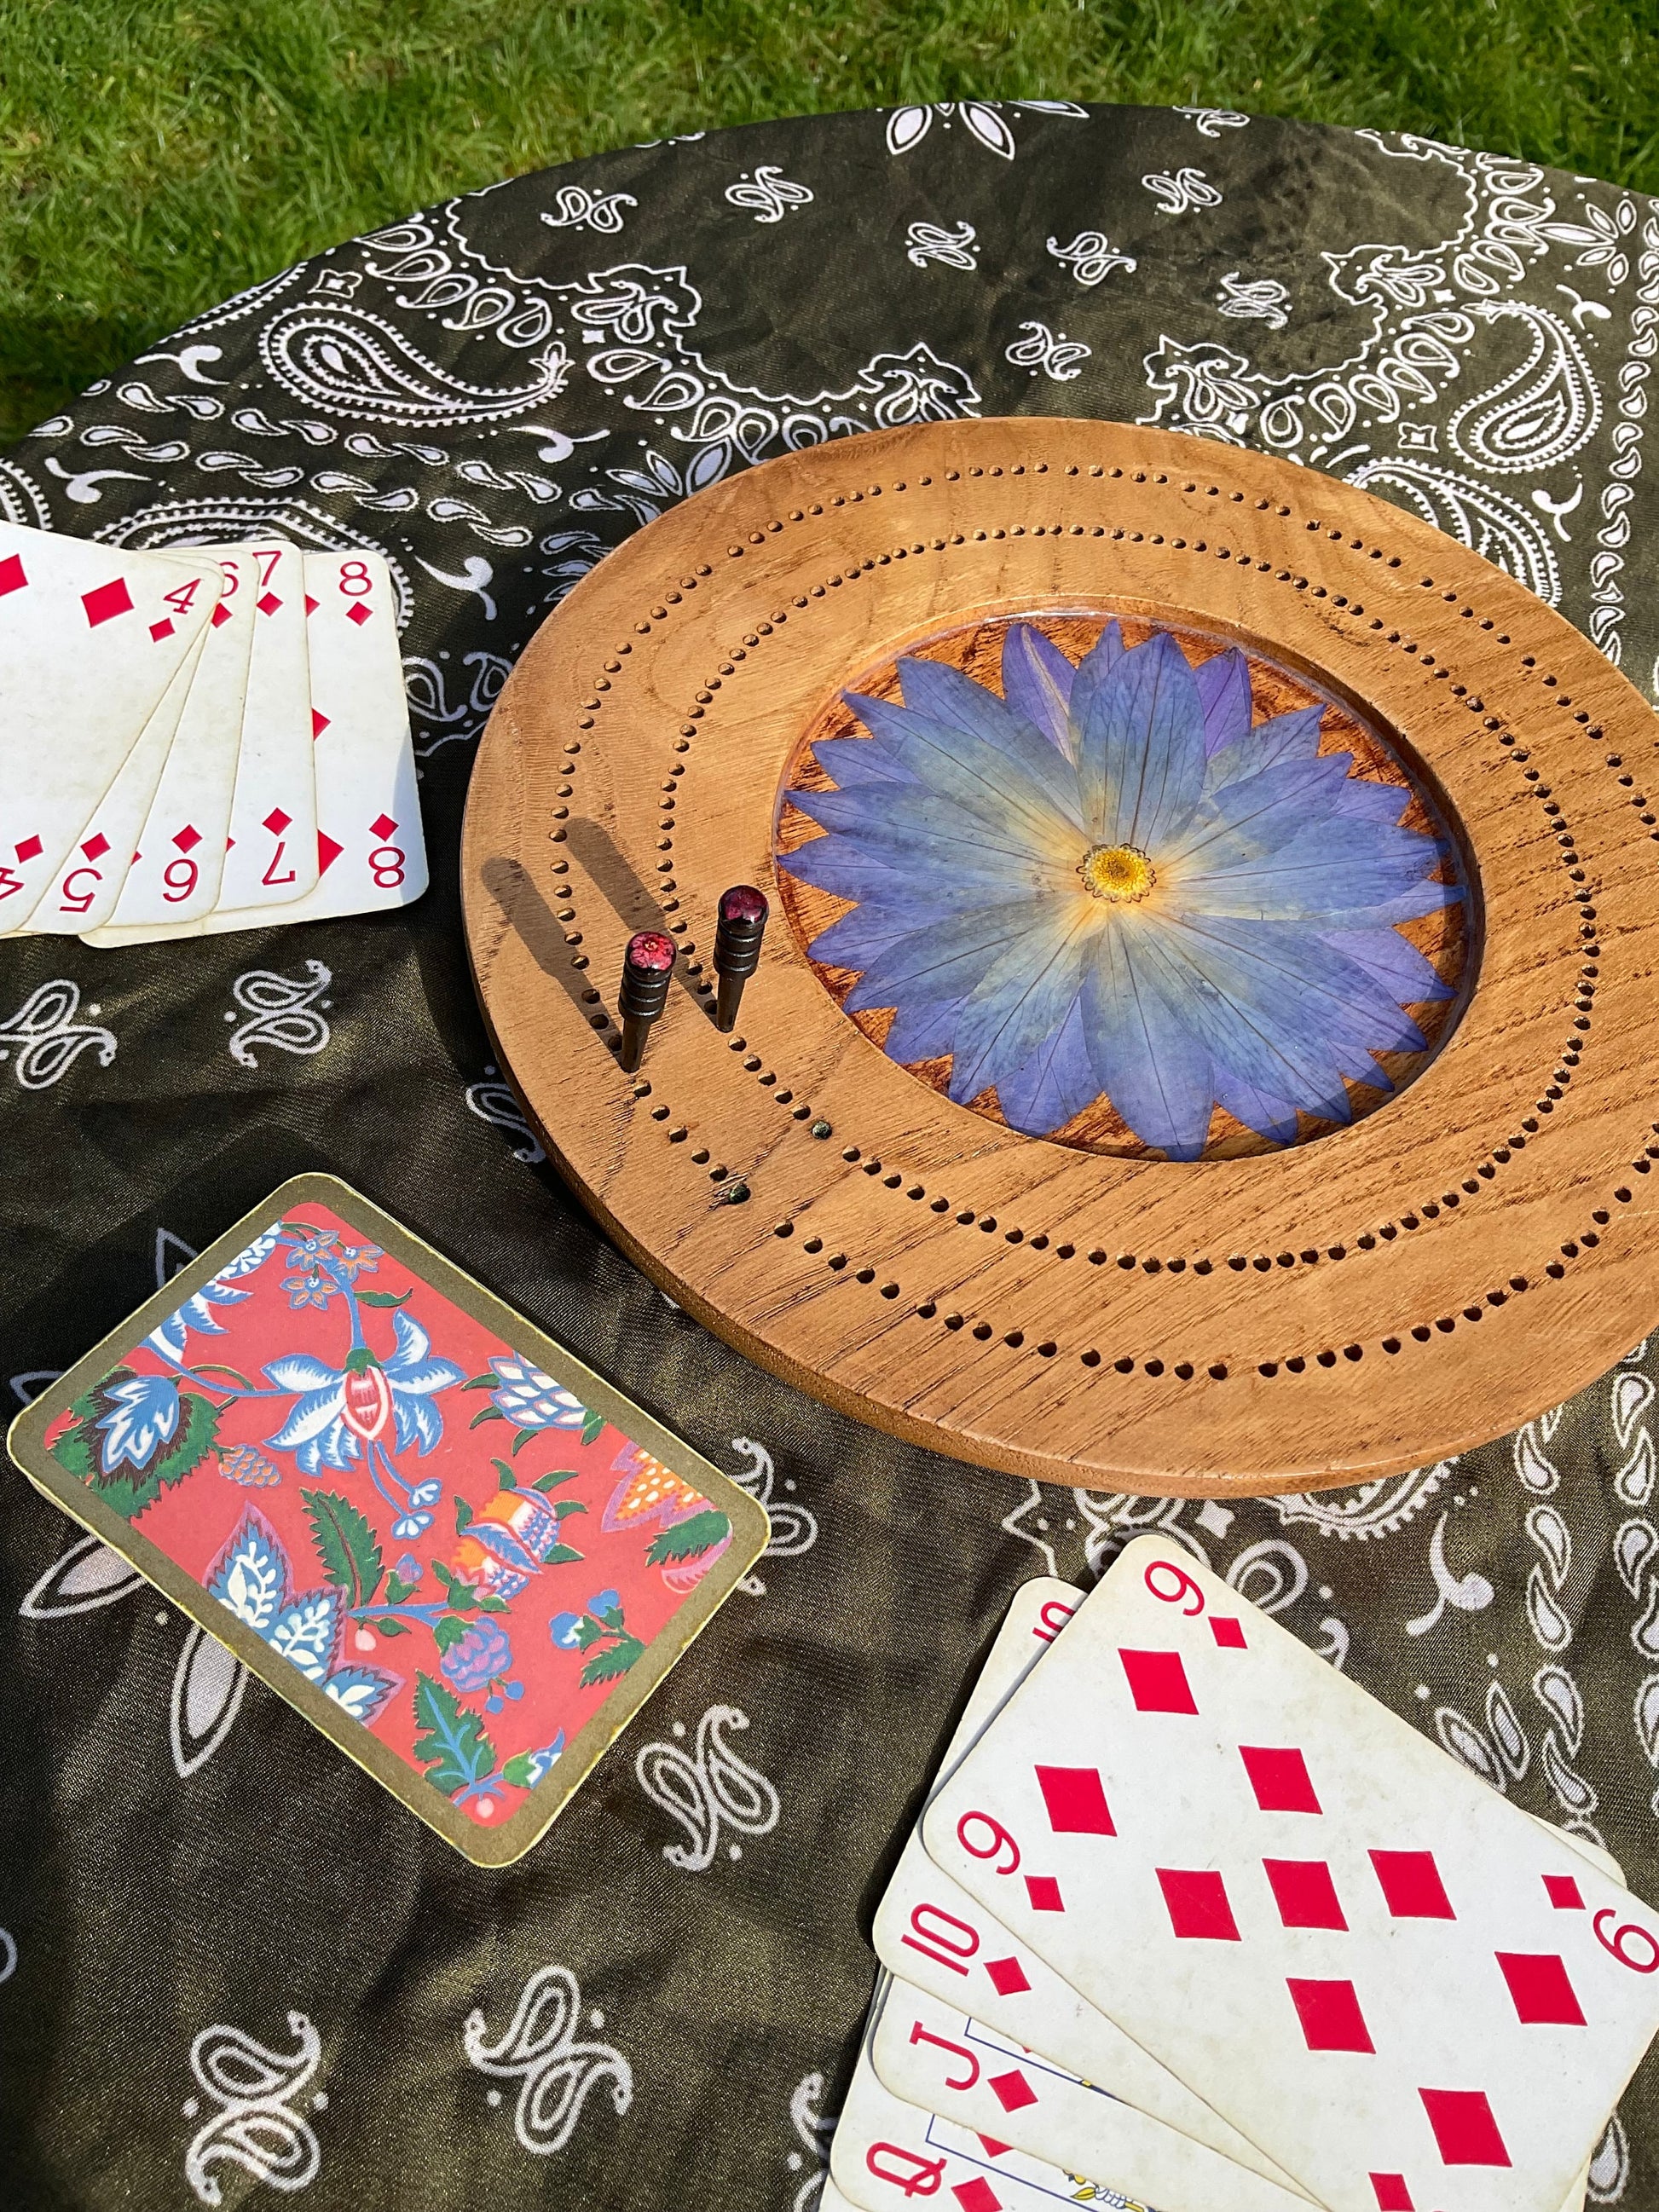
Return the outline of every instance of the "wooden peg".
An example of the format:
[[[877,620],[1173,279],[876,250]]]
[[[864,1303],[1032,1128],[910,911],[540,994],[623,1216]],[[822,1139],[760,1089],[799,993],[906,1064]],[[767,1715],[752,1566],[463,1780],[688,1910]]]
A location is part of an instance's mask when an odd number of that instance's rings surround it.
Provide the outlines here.
[[[765,895],[750,884],[738,884],[724,890],[719,901],[714,962],[719,980],[716,1009],[716,1028],[727,1034],[734,1028],[744,985],[757,968],[769,909]]]
[[[671,938],[658,932],[641,932],[630,938],[626,949],[618,1003],[623,1022],[623,1040],[619,1064],[623,1073],[635,1073],[641,1065],[650,1027],[665,1011],[677,951]]]

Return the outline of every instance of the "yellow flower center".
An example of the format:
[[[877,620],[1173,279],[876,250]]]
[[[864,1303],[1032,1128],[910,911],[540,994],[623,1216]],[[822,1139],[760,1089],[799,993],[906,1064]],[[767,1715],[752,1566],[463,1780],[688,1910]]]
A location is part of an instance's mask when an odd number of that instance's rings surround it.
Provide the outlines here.
[[[1091,848],[1076,869],[1088,891],[1097,898],[1115,903],[1137,902],[1144,899],[1155,885],[1157,877],[1146,854],[1127,844],[1110,847],[1097,845]]]

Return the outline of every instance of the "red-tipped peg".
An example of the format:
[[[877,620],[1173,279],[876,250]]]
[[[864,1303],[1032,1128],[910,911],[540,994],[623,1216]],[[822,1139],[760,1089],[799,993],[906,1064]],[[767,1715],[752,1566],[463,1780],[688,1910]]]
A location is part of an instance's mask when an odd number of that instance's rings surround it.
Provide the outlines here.
[[[671,938],[659,932],[641,932],[631,937],[626,947],[619,998],[623,1034],[619,1064],[625,1073],[635,1073],[641,1065],[650,1027],[665,1011],[677,950]]]
[[[738,884],[727,889],[720,897],[713,963],[719,979],[715,1022],[719,1030],[728,1033],[734,1028],[745,981],[756,971],[769,909],[766,896],[752,885]]]

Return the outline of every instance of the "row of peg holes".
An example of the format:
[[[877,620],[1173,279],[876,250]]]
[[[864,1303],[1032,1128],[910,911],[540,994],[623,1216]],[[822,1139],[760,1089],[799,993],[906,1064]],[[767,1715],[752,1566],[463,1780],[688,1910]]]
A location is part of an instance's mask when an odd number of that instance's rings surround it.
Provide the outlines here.
[[[1581,967],[1574,1027],[1579,1034],[1569,1040],[1546,1095],[1535,1102],[1535,1115],[1549,1115],[1577,1066],[1590,1023],[1589,1016],[1595,988],[1599,948],[1595,942],[1596,915],[1587,891],[1577,888],[1572,896],[1581,907],[1580,927],[1587,963]],[[732,648],[715,675],[710,677],[698,693],[674,743],[677,753],[688,753],[699,721],[724,677],[733,672],[736,663],[746,658],[748,652],[788,619],[788,610],[776,610],[771,621],[757,624],[755,632],[745,634],[742,646]],[[1431,1200],[1401,1216],[1398,1222],[1382,1224],[1376,1232],[1365,1231],[1354,1240],[1356,1249],[1374,1249],[1379,1242],[1390,1242],[1401,1230],[1414,1230],[1423,1219],[1436,1219],[1443,1208],[1454,1209],[1461,1204],[1460,1193],[1445,1192],[1438,1202]],[[1583,878],[1572,837],[1561,818],[1559,805],[1552,803],[1548,787],[1541,785],[1538,770],[1527,767],[1523,773],[1553,823],[1563,860],[1575,882],[1582,886]],[[1506,1145],[1496,1146],[1462,1184],[1462,1193],[1477,1194],[1483,1181],[1491,1181],[1516,1150],[1523,1149],[1528,1134],[1537,1133],[1538,1122],[1531,1115],[1524,1120],[1522,1130],[1510,1137]],[[1316,1263],[1322,1255],[1316,1250],[1305,1249],[1300,1254],[1231,1255],[1226,1264],[1237,1271],[1249,1266],[1263,1271],[1279,1267]],[[677,781],[684,774],[684,762],[675,763],[663,788],[659,852],[672,856],[674,823],[673,817]],[[929,548],[919,541],[857,563],[847,576],[838,574],[828,580],[829,589],[911,554],[924,554]],[[1127,1268],[1139,1267],[1148,1273],[1183,1272],[1188,1262],[1178,1258],[1165,1261],[1152,1258],[1139,1260],[1133,1255],[1119,1255],[1117,1265]],[[1373,560],[1387,559],[1388,567],[1397,568],[1401,564],[1398,556],[1385,556],[1381,548],[1366,547],[1358,537],[1346,539],[1340,530],[1331,529],[1326,533],[1332,541],[1366,553]],[[611,689],[610,677],[621,672],[621,657],[632,653],[630,641],[618,645],[614,657],[605,664],[607,673],[595,680],[595,692]],[[957,1212],[957,1221],[963,1225],[975,1224],[987,1233],[994,1233],[997,1226],[994,1215],[978,1216],[969,1209]],[[1135,483],[1149,482],[1147,471],[1126,472],[1120,468],[1104,469],[1097,464],[1086,471],[1090,477],[1122,478],[1128,472]],[[671,856],[658,862],[661,891],[671,893],[677,890]],[[1252,564],[1248,555],[1234,556],[1228,547],[1217,547],[1216,556],[1267,572],[1270,564],[1261,561]],[[1652,826],[1654,818],[1646,811],[1648,802],[1644,793],[1635,793],[1628,803],[1638,809],[1656,839],[1659,841],[1659,826]],[[590,730],[603,702],[597,696],[583,702],[587,716],[577,726]],[[1364,605],[1336,592],[1333,602],[1356,617],[1364,615]],[[1462,684],[1453,684],[1454,694],[1462,698],[1470,711],[1483,712],[1485,702],[1469,695]],[[1498,719],[1487,715],[1485,726],[1499,732],[1498,742],[1506,748],[1514,748],[1516,741],[1511,733],[1501,732]],[[1275,578],[1299,590],[1309,589],[1309,579],[1280,569]],[[1408,655],[1419,655],[1419,648],[1414,641],[1403,638],[1399,631],[1389,631],[1388,642],[1400,644]],[[827,587],[823,583],[793,599],[797,610],[808,606],[810,598],[824,598]],[[750,544],[763,544],[766,536],[781,532],[783,522],[775,519],[763,532],[750,532]],[[830,503],[832,507],[860,503],[867,494],[855,491],[850,495],[835,495]],[[1176,538],[1169,541],[1174,549],[1205,553],[1210,550],[1204,540],[1196,540],[1188,550],[1186,540]],[[824,512],[823,503],[817,503],[809,510],[792,509],[788,520],[793,522],[804,521],[809,511],[814,517]],[[1574,718],[1592,738],[1601,736],[1600,729],[1590,726],[1589,714],[1580,708]],[[964,533],[957,532],[948,541],[942,536],[933,540],[933,550],[943,550],[948,544],[966,543]],[[1107,536],[1104,526],[1096,526],[1085,533],[1085,526],[1072,525],[1069,535]],[[1334,1261],[1346,1257],[1349,1248],[1340,1243],[1327,1248],[1324,1257]],[[1208,1273],[1215,1264],[1206,1258],[1191,1261],[1194,1273]],[[597,1030],[610,1030],[609,1017],[602,1012],[589,1018]],[[1004,1341],[1016,1349],[1024,1341],[1022,1332],[1016,1330],[1006,1333]],[[1033,1249],[1048,1249],[1049,1239],[1044,1233],[1029,1239]],[[667,1132],[670,1142],[684,1142],[689,1133],[683,1126]],[[973,466],[968,475],[1000,477],[1005,471],[994,466],[988,471]],[[905,1181],[903,1176],[889,1174],[884,1179],[887,1188],[900,1188]],[[977,1325],[974,1334],[983,1342],[995,1333],[988,1324]],[[1511,749],[1509,757],[1518,766],[1529,760],[1527,750]],[[1317,1364],[1334,1364],[1338,1354],[1329,1351],[1315,1355]],[[1113,530],[1111,537],[1140,541],[1144,533]],[[664,913],[678,913],[678,897],[671,896],[663,901]],[[777,1079],[770,1070],[759,1073],[759,1082],[770,1090]],[[1355,1360],[1364,1356],[1361,1346],[1345,1346],[1342,1356]],[[894,1299],[901,1294],[897,1284],[883,1285],[882,1296]],[[1018,1229],[1004,1232],[1007,1241],[1015,1244],[1027,1240]],[[1316,518],[1304,522],[1304,529],[1317,535],[1325,526]],[[1444,1333],[1456,1325],[1451,1317],[1441,1317],[1434,1327]],[[653,606],[651,611],[653,621],[667,618],[668,605]],[[1073,1255],[1074,1247],[1064,1243],[1056,1249],[1056,1256],[1064,1260]],[[774,1232],[781,1237],[793,1233],[793,1223],[780,1222]],[[728,558],[741,558],[747,548],[740,544],[727,547]],[[1054,1356],[1058,1347],[1048,1342],[1036,1347],[1044,1357]],[[857,1272],[856,1280],[873,1281],[875,1271],[866,1268]],[[761,1064],[752,1054],[744,1063],[747,1072],[758,1073]],[[1172,1370],[1184,1377],[1194,1371],[1188,1363],[1182,1362]],[[932,1206],[934,1212],[950,1212],[949,1201],[935,1199]],[[811,1109],[796,1108],[793,1117],[799,1121],[811,1118]],[[1149,481],[1163,485],[1171,481],[1165,473],[1154,472]],[[1556,689],[1559,679],[1548,673],[1540,679],[1547,688]],[[1144,1363],[1148,1374],[1162,1373],[1163,1362]],[[578,740],[566,744],[567,756],[580,754],[581,745]],[[1608,755],[1607,766],[1614,770],[1623,767],[1620,756]],[[1475,609],[1466,604],[1459,611],[1464,619],[1475,619]],[[639,635],[649,634],[653,622],[644,620],[635,626]],[[1188,495],[1200,489],[1195,480],[1188,480],[1180,488]],[[1562,692],[1555,703],[1565,708],[1571,707],[1571,695]],[[1503,1304],[1506,1292],[1487,1293],[1488,1304]],[[1109,1255],[1097,1250],[1088,1255],[1095,1264],[1103,1264]],[[684,921],[671,921],[668,927],[679,935],[688,928]],[[865,1163],[866,1174],[879,1175],[880,1162]],[[946,1327],[964,1326],[962,1316],[946,1316]],[[696,577],[682,578],[683,590],[696,589]],[[1327,586],[1316,584],[1311,588],[1316,598],[1328,597]],[[728,1171],[723,1166],[711,1170],[712,1179],[723,1180]],[[830,1263],[839,1269],[846,1265],[845,1255],[836,1254]],[[1212,484],[1206,488],[1207,497],[1221,497],[1220,487]],[[1082,1357],[1087,1364],[1098,1364],[1099,1354],[1085,1352]],[[1084,472],[1078,465],[1068,465],[1065,473],[1074,477]],[[1435,579],[1425,576],[1420,580],[1420,588],[1435,589]],[[1534,656],[1522,656],[1522,665],[1530,671],[1537,666]],[[1118,1371],[1132,1371],[1134,1361],[1117,1361]],[[1267,511],[1273,503],[1264,498],[1254,502],[1259,511]],[[1037,463],[1032,472],[1040,476],[1048,473],[1048,464]],[[1245,494],[1235,491],[1229,495],[1233,503],[1243,505]],[[1425,1341],[1431,1332],[1424,1325],[1413,1333]],[[662,1107],[653,1109],[653,1118],[666,1119],[670,1109]],[[884,486],[870,485],[867,496],[880,497]],[[698,564],[697,577],[706,576],[712,572],[708,563]],[[858,1147],[848,1147],[842,1156],[850,1160],[858,1158]],[[922,1186],[915,1185],[908,1194],[914,1198],[926,1196]],[[1299,1371],[1305,1361],[1285,1362],[1290,1371]],[[1015,477],[1025,474],[1024,465],[1014,465],[1008,472]],[[705,978],[696,987],[706,996],[713,988]],[[1465,1309],[1465,1319],[1479,1318],[1480,1308]],[[890,487],[896,493],[903,493],[908,487],[902,479]],[[1620,775],[1620,783],[1627,789],[1634,784],[1632,776]],[[1282,517],[1288,517],[1292,510],[1281,503],[1275,511]],[[552,832],[553,842],[562,842],[566,832],[561,828]],[[682,594],[672,592],[664,596],[670,604],[678,603]],[[1435,655],[1425,653],[1421,656],[1424,665],[1433,665]],[[1449,681],[1449,671],[1443,666],[1436,670],[1438,678]],[[1449,603],[1455,603],[1456,593],[1444,591],[1441,597]],[[1031,535],[1043,536],[1048,526],[1035,526]],[[555,872],[568,872],[568,863],[555,862]],[[568,784],[559,787],[559,797],[568,797],[571,787]],[[959,480],[960,471],[946,471],[947,480]],[[1490,619],[1480,618],[1480,627],[1488,630],[1494,627]],[[1379,618],[1372,617],[1371,627],[1379,631],[1384,627]],[[790,1093],[773,1091],[781,1103],[787,1103]],[[1598,1239],[1589,1231],[1584,1241],[1593,1247]],[[701,975],[699,963],[689,963],[691,973]],[[1273,1363],[1265,1363],[1261,1372],[1277,1371]],[[691,1156],[699,1162],[707,1161],[708,1154],[704,1152]],[[1634,1163],[1641,1172],[1648,1172],[1648,1162]],[[1384,1349],[1399,1349],[1394,1340],[1385,1340]],[[1547,1272],[1557,1274],[1564,1271],[1554,1262]],[[1009,534],[1018,538],[1025,532],[1018,526]],[[1152,543],[1164,543],[1161,533],[1152,533]],[[598,1002],[598,993],[584,994],[591,1002]],[[563,920],[574,920],[573,908],[560,917]],[[819,1240],[809,1241],[803,1249],[812,1250]],[[922,485],[931,484],[931,476],[918,479]],[[574,965],[586,967],[586,957],[578,957]],[[1061,526],[1053,526],[1053,534],[1061,535]],[[982,541],[988,534],[982,531],[973,534]],[[1503,645],[1510,642],[1506,634],[1498,641]],[[695,951],[695,945],[689,941],[683,950]],[[742,1041],[736,1042],[733,1049],[745,1049]],[[619,1041],[613,1036],[609,1040],[615,1050]],[[1209,1370],[1218,1380],[1223,1376],[1213,1368]],[[580,935],[567,941],[580,945]],[[1000,538],[1005,534],[1000,530],[992,534]],[[574,775],[574,760],[567,772]],[[635,1096],[644,1095],[636,1088]]]

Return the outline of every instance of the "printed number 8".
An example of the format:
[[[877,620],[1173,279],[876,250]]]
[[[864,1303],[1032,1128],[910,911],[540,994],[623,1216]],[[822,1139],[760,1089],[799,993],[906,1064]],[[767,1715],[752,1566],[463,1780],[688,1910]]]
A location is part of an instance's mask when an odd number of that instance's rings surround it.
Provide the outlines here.
[[[1623,1965],[1639,1974],[1647,1975],[1659,1970],[1659,1941],[1649,1929],[1632,1922],[1620,1923],[1611,1941],[1602,1933],[1602,1922],[1614,1917],[1613,1908],[1607,1907],[1598,1911],[1593,1920],[1593,1929],[1598,1942]],[[1645,1960],[1632,1956],[1623,1947],[1631,1937],[1638,1937],[1648,1948]]]
[[[1002,1824],[983,1812],[969,1811],[960,1818],[957,1828],[958,1841],[970,1856],[981,1860],[999,1861],[993,1869],[1000,1875],[1010,1875],[1017,1870],[1020,1863],[1020,1851],[1017,1842]],[[971,1824],[976,1824],[988,1833],[990,1840],[981,1848],[970,1839],[969,1831]],[[1000,1854],[1006,1850],[1012,1855],[1006,1864],[1000,1863]]]
[[[371,850],[367,859],[376,886],[382,889],[400,886],[404,879],[404,853],[399,848],[386,844]]]
[[[1181,1607],[1184,1615],[1194,1616],[1205,1611],[1206,1601],[1203,1593],[1193,1577],[1171,1562],[1161,1559],[1153,1561],[1146,1569],[1144,1578],[1149,1592],[1161,1601],[1176,1604],[1190,1594],[1194,1602]],[[1174,1579],[1174,1589],[1161,1588],[1154,1577],[1161,1573]]]
[[[365,562],[361,560],[349,560],[343,563],[340,573],[338,588],[343,594],[354,598],[361,598],[372,591],[373,584]]]

